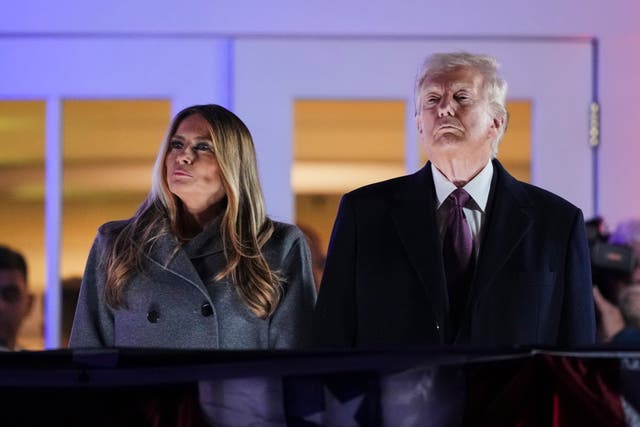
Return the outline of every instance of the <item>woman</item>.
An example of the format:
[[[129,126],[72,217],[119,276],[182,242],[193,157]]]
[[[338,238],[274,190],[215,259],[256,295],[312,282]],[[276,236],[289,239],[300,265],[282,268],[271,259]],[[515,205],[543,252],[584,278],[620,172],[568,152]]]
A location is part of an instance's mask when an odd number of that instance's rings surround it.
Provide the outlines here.
[[[214,349],[265,349],[302,347],[309,336],[310,322],[315,296],[309,251],[303,234],[295,226],[272,221],[267,217],[258,177],[254,145],[248,129],[236,115],[218,105],[199,105],[187,108],[177,114],[159,151],[154,168],[151,191],[134,216],[128,220],[110,222],[100,227],[87,261],[70,340],[70,347],[136,347]]]

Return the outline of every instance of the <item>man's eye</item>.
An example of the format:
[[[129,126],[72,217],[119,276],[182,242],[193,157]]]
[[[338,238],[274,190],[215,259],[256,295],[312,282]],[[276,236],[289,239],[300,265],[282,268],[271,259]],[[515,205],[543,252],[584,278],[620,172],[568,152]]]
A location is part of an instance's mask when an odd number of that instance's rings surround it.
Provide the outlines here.
[[[169,146],[170,149],[181,149],[183,146],[182,142],[177,140],[172,140],[174,141],[170,141]]]
[[[4,300],[7,303],[15,303],[20,299],[21,293],[17,286],[9,286],[0,290],[0,299]]]

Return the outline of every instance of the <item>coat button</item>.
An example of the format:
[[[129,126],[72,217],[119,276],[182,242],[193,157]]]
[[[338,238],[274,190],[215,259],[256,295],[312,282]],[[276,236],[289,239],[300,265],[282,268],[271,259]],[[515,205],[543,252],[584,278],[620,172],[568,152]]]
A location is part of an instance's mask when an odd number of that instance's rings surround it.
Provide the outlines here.
[[[151,323],[157,323],[157,322],[159,318],[160,317],[158,312],[156,310],[152,310],[148,312],[147,317],[148,321]]]
[[[201,307],[201,314],[206,317],[208,317],[212,315],[213,314],[213,310],[212,306],[208,303],[204,303]]]

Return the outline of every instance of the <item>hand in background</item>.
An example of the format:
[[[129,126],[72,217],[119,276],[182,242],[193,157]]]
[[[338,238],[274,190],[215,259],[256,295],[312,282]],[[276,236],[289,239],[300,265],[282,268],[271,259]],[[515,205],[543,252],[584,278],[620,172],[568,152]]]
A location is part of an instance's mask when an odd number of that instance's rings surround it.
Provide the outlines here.
[[[602,295],[597,287],[593,287],[593,294],[596,308],[600,316],[600,326],[599,330],[600,334],[600,341],[606,342],[610,342],[614,336],[624,328],[625,324],[620,309],[615,305],[610,302]]]

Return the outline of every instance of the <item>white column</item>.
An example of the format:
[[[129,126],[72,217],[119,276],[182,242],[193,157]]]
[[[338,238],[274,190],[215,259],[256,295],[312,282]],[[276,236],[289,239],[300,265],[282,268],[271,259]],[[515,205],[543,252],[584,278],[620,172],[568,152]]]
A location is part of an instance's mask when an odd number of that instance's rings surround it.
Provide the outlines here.
[[[45,349],[51,349],[60,347],[61,306],[60,265],[61,232],[62,224],[61,218],[62,208],[62,119],[61,107],[62,103],[59,97],[52,97],[47,100],[46,109],[45,174],[45,294],[44,321]]]

